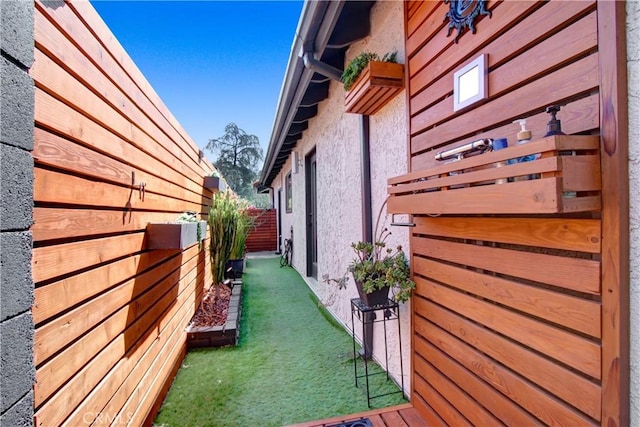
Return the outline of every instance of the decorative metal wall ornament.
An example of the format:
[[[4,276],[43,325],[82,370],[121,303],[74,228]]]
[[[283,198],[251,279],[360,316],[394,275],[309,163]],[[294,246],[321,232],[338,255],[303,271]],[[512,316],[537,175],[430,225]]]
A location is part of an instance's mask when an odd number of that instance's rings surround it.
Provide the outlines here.
[[[457,43],[460,36],[465,27],[468,27],[474,35],[476,31],[474,23],[475,19],[481,15],[488,15],[491,19],[492,13],[486,9],[486,0],[444,0],[444,4],[449,3],[451,7],[445,16],[445,21],[447,18],[450,20],[447,34],[447,38],[455,27],[457,29],[457,33],[454,39],[454,43]]]

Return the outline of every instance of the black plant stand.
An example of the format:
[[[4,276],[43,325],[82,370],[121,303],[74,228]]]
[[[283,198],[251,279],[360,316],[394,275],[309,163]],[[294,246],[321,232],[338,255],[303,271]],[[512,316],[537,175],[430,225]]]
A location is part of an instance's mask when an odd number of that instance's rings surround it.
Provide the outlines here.
[[[371,399],[401,392],[404,398],[404,377],[402,357],[402,349],[400,328],[399,307],[398,303],[390,299],[384,304],[371,307],[366,305],[360,298],[351,299],[351,314],[353,337],[353,356],[355,384],[358,388],[358,378],[365,378],[366,391],[367,395],[367,403],[369,407]],[[362,326],[362,330],[363,350],[372,343],[366,342],[374,338],[365,333],[365,329],[366,325],[382,322],[384,328],[385,372],[370,374],[368,367],[369,359],[363,355],[362,360],[364,367],[364,374],[358,374],[358,355],[356,349],[355,326],[355,322],[356,316]],[[388,364],[389,359],[387,345],[387,323],[396,320],[398,332],[398,339],[400,359],[400,367],[401,389],[397,391],[371,396],[369,385],[369,377],[372,375],[385,374],[389,381]],[[377,317],[375,312],[381,312],[382,318]]]

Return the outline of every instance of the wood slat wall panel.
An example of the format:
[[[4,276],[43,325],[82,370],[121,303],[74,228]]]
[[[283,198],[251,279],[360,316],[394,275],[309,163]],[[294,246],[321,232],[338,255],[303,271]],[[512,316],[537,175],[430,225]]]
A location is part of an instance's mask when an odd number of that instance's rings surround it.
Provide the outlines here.
[[[114,134],[89,118],[37,88],[35,99],[36,108],[35,113],[36,125],[53,131],[80,142],[84,145],[92,148],[97,151],[117,158],[121,161],[131,165],[143,165],[145,171],[159,175],[159,171],[165,171],[165,177],[175,183],[195,193],[202,192],[202,182],[200,178],[188,179],[182,174],[172,168],[167,167],[166,164]],[[148,190],[158,190],[152,188]]]
[[[136,98],[142,98],[143,103],[145,98],[151,102],[143,108],[145,113],[153,118],[154,122],[158,123],[165,133],[169,134],[177,147],[187,153],[190,158],[207,170],[211,169],[211,164],[207,162],[201,162],[199,151],[187,133],[155,92],[149,83],[126,52],[120,45],[102,19],[96,14],[91,5],[84,2],[74,2],[70,6],[86,24],[91,29],[92,33],[97,34],[102,43],[110,49],[110,53],[119,63],[124,65],[125,72],[135,83],[140,90],[134,89],[133,94]]]
[[[40,240],[63,239],[68,238],[94,236],[108,234],[143,231],[149,222],[166,222],[175,219],[182,211],[166,212],[159,212],[111,210],[71,209],[65,206],[57,208],[36,206],[34,210],[34,223],[32,230],[34,237]],[[205,207],[201,211],[204,215]]]
[[[459,136],[461,130],[470,133],[480,130],[483,123],[509,122],[520,116],[526,116],[532,109],[531,99],[536,97],[541,98],[541,103],[547,105],[557,103],[578,93],[586,93],[598,87],[598,54],[593,54],[549,75],[517,88],[500,97],[469,112],[446,121],[438,126],[427,130],[412,138],[412,153],[432,148],[445,141],[452,140]],[[448,98],[441,102],[443,108],[453,111],[453,98]],[[424,127],[416,128],[412,127],[412,134],[422,131]],[[558,87],[552,92],[545,90],[550,86]],[[540,130],[535,133],[539,138],[542,134]]]
[[[415,273],[423,274],[436,281],[454,286],[458,289],[498,303],[504,306],[515,309],[560,325],[589,335],[596,338],[600,338],[600,330],[599,326],[601,307],[599,303],[582,299],[561,293],[486,274],[416,257],[413,260]]]
[[[539,422],[550,425],[557,423],[561,425],[573,426],[578,425],[594,425],[592,421],[568,405],[541,390],[534,384],[505,368],[480,352],[476,351],[456,338],[423,319],[417,319],[415,328],[417,334],[426,339],[440,350],[472,372],[477,376],[491,385],[539,419]],[[424,397],[424,393],[419,393]]]
[[[560,366],[549,359],[469,320],[465,319],[446,309],[431,302],[420,300],[419,305],[434,314],[429,318],[435,325],[494,359],[502,365],[514,371],[590,416],[597,419],[600,413],[600,398],[601,388],[587,377],[579,374],[570,368]],[[565,386],[572,383],[572,387]]]
[[[413,233],[444,237],[462,238],[528,246],[541,247],[592,253],[599,253],[601,248],[601,224],[599,220],[563,218],[554,219],[548,218],[543,220],[532,218],[469,218],[461,217],[443,218],[419,217],[414,220],[416,227]]]
[[[250,215],[256,218],[256,222],[247,239],[246,244],[247,252],[270,251],[275,251],[277,248],[277,221],[275,209],[271,209],[267,210],[249,210]]]
[[[493,99],[513,90],[525,81],[532,80],[561,63],[569,61],[575,57],[583,56],[596,48],[597,42],[595,35],[596,22],[595,11],[566,29],[536,45],[522,54],[499,66],[499,59],[506,56],[513,51],[507,51],[494,55],[496,48],[487,47],[485,52],[490,52],[488,65],[491,70],[488,86],[489,90],[489,97]],[[417,132],[441,121],[451,114],[452,106],[450,102],[443,101],[412,117],[412,127]],[[420,94],[420,98],[429,99],[438,99],[452,94],[450,88],[453,77],[453,70],[438,80],[441,84],[432,86]],[[420,105],[421,99],[415,99],[415,106]],[[563,45],[563,49],[557,49],[558,44]],[[496,47],[500,46],[497,40]]]
[[[598,115],[599,110],[598,105],[598,95],[592,95],[573,102],[568,102],[563,108],[562,128],[566,133],[571,134],[585,133],[588,134],[598,127],[599,120]],[[509,124],[498,126],[487,131],[481,131],[469,137],[463,137],[449,143],[438,148],[437,151],[443,150],[483,138],[495,138],[496,135],[507,136],[512,135],[514,131],[514,124],[510,123]],[[434,159],[434,151],[427,151],[414,155],[411,159],[411,164],[412,170],[419,170],[439,166],[443,163]],[[531,129],[544,129],[549,119],[549,114],[541,112],[527,117],[527,126]]]
[[[560,362],[596,379],[600,377],[600,346],[591,341],[563,330],[510,311],[491,303],[437,284],[416,276],[416,290],[418,294],[429,295],[429,298],[440,305],[447,307],[483,326],[493,330]]]
[[[512,146],[519,127],[511,122],[525,117],[534,139],[541,139],[550,116],[543,111],[551,104],[563,104],[558,117],[566,134],[600,135],[608,122],[611,129],[621,129],[601,111],[605,86],[625,80],[610,57],[623,57],[622,42],[612,34],[624,34],[621,8],[597,1],[570,2],[553,0],[520,2],[487,2],[493,16],[475,20],[476,34],[466,29],[456,44],[447,33],[448,21],[443,18],[450,5],[441,2],[407,7],[405,17],[409,110],[409,179],[403,193],[395,194],[391,177],[388,208],[394,212],[413,214],[416,225],[411,234],[411,264],[417,286],[413,302],[413,404],[423,417],[436,423],[466,423],[476,414],[478,405],[506,425],[603,425],[628,414],[617,393],[623,385],[614,356],[625,348],[627,313],[604,307],[619,307],[619,283],[612,279],[605,296],[602,279],[617,274],[616,254],[610,266],[601,262],[608,244],[619,249],[615,231],[607,239],[604,215],[620,206],[579,214],[559,214],[535,203],[520,212],[517,207],[530,203],[529,197],[544,185],[544,179],[513,186],[508,199],[495,198],[496,209],[491,210],[491,202],[475,200],[473,188],[411,194],[412,190],[431,186],[419,180],[421,175],[454,186],[456,177],[433,174],[443,163],[435,160],[434,153],[482,138],[507,137]],[[488,99],[461,111],[453,112],[453,73],[483,52],[488,55]],[[575,179],[597,188],[619,190],[614,182],[619,172],[601,173],[600,160],[587,167],[577,167]],[[597,148],[585,154],[602,158],[604,154],[601,136]],[[492,179],[493,170],[477,172],[478,178]],[[459,215],[438,215],[443,205]],[[607,313],[618,321],[606,321]]]
[[[151,117],[170,137],[167,144],[179,150],[173,154],[182,163],[199,165],[198,151],[184,132],[176,132],[176,121],[157,95],[93,9],[80,2],[76,5],[70,4],[65,8],[51,8],[40,2],[36,2],[37,9],[36,18],[36,46],[43,46],[50,54],[51,58],[65,58],[60,63],[73,73],[80,73],[87,86],[94,88],[103,88],[104,80],[96,81],[91,79],[103,79],[106,75],[124,92],[129,100],[133,100],[147,116]],[[73,43],[82,51],[83,58],[79,58],[78,62],[88,68],[79,68],[72,66],[74,59],[71,53],[76,51],[68,45],[68,40],[86,41]],[[61,37],[56,37],[54,29],[45,21],[51,21],[66,34]],[[118,97],[120,92],[110,89],[100,91],[111,97]],[[118,98],[112,105],[128,105],[130,102],[122,98]],[[103,73],[97,73],[92,69],[92,61]],[[134,116],[136,123],[144,123],[144,119]],[[95,39],[95,33],[101,34],[102,38]],[[206,163],[201,163],[208,170]],[[167,147],[159,147],[168,151]],[[127,112],[128,117],[133,113]]]
[[[414,368],[419,375],[432,385],[443,398],[450,402],[456,402],[456,408],[470,421],[472,425],[479,426],[498,425],[501,423],[495,417],[477,402],[473,397],[469,396],[466,387],[462,389],[440,372],[431,364],[429,359],[425,359],[420,357],[414,357]]]
[[[147,250],[145,232],[148,222],[169,222],[188,209],[206,215],[212,194],[202,186],[204,177],[214,170],[150,86],[88,2],[51,3],[36,1],[35,26],[36,61],[30,72],[36,84],[35,128],[34,247],[32,262],[36,290],[34,303],[36,384],[34,388],[35,425],[75,425],[102,424],[116,420],[136,425],[151,420],[186,351],[185,327],[211,282],[208,242],[182,250]],[[145,192],[140,191],[139,183],[145,182]]]
[[[428,362],[458,385],[462,389],[492,413],[505,425],[520,426],[535,425],[537,420],[525,411],[521,409],[508,404],[508,399],[489,385],[477,378],[458,363],[452,360],[428,342],[421,338],[416,338],[414,342],[416,354],[416,370],[421,372],[420,366]]]
[[[156,318],[175,300],[175,296],[170,292],[177,278],[182,276],[186,279],[195,278],[196,262],[191,262],[184,268],[189,272],[167,277],[157,284],[153,286],[152,291],[132,299],[116,311],[107,311],[100,307],[104,313],[101,317],[106,319],[98,326],[82,334],[79,339],[70,343],[61,343],[65,350],[38,368],[34,390],[34,394],[36,405],[41,403],[70,376],[80,369],[84,364],[88,362],[92,355],[98,353],[102,348],[136,322],[133,331],[129,335],[138,334],[154,321],[147,321],[150,316],[144,313],[146,317],[143,323],[136,319],[142,316],[142,310],[147,310]],[[106,299],[102,298],[102,305],[114,305],[110,298]],[[124,348],[123,354],[128,350]],[[134,343],[128,343],[130,347]]]
[[[561,257],[561,256],[482,246],[416,237],[412,240],[413,248],[417,254],[477,268],[559,287],[596,295],[600,293],[599,277],[600,271],[600,266],[599,262],[588,259]],[[537,269],[531,269],[530,265],[535,265]]]
[[[190,191],[170,180],[155,175],[154,169],[149,172],[141,169],[135,164],[126,163],[129,159],[122,161],[117,160],[78,144],[73,141],[60,137],[41,128],[34,128],[35,145],[33,154],[38,163],[58,170],[67,171],[74,174],[81,174],[86,177],[122,185],[132,185],[133,173],[137,182],[145,182],[148,187],[161,194],[171,195],[172,197],[190,201],[194,203],[202,202],[202,194]]]

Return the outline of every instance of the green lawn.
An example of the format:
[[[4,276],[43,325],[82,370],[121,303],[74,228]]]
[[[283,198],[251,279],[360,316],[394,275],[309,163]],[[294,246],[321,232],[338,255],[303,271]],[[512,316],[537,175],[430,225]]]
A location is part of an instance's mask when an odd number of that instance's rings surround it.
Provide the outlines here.
[[[280,268],[278,259],[248,259],[243,286],[243,307],[239,346],[232,348],[190,350],[155,421],[156,426],[279,426],[368,410],[364,388],[355,388],[351,338],[341,326],[334,322],[318,303],[300,276],[291,267]],[[383,375],[377,375],[372,378],[372,395],[399,389]],[[399,393],[371,400],[372,408],[403,403],[402,395]]]

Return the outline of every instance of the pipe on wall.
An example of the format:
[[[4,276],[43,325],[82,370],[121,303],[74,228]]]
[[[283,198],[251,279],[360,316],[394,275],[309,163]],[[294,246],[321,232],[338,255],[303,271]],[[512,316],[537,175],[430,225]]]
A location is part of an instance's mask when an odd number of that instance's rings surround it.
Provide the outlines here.
[[[322,62],[315,59],[312,52],[307,51],[303,55],[303,62],[305,67],[310,70],[317,73],[336,81],[341,82],[342,71],[328,64]]]

